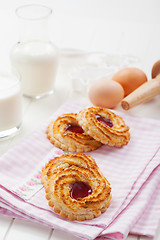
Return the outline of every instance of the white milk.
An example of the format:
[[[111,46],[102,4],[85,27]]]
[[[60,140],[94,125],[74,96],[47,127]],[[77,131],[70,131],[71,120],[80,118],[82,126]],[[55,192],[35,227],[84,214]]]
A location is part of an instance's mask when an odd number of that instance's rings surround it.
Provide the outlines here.
[[[1,73],[0,78],[0,132],[4,131],[17,127],[17,129],[20,125],[22,120],[22,96],[20,84],[19,79],[17,79],[13,77],[6,75],[2,75]]]
[[[29,42],[24,42],[16,44],[13,48],[11,52],[11,58],[12,64],[16,69],[20,73],[22,82],[22,90],[24,95],[32,97],[42,96],[48,93],[53,92],[54,86],[58,65],[58,52],[56,47],[52,43],[43,41],[27,41]]]

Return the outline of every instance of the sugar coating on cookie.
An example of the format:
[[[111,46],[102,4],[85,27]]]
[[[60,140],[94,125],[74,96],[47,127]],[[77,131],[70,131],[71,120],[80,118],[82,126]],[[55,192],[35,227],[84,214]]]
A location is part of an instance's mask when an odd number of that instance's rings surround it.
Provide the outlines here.
[[[79,124],[83,129],[86,133],[93,137],[95,140],[99,141],[104,144],[109,144],[107,145],[113,146],[120,147],[127,144],[129,142],[130,138],[129,128],[125,123],[122,118],[117,115],[111,111],[105,108],[99,107],[90,107],[92,108],[88,108],[81,111],[80,112],[77,117]]]
[[[77,114],[71,113],[69,114],[65,114],[61,116],[59,116],[56,120],[51,122],[48,127],[46,132],[47,136],[51,143],[60,148],[66,151],[73,152],[88,152],[96,149],[100,147],[102,144],[87,134],[79,125],[77,119]]]
[[[61,156],[50,160],[42,170],[42,184],[44,185],[46,193],[46,198],[50,207],[63,218],[67,218],[72,221],[75,220],[81,221],[86,220],[90,220],[101,215],[109,207],[111,199],[111,189],[110,184],[100,171],[95,161],[92,157],[83,154],[75,153],[71,153],[69,154],[65,154]]]

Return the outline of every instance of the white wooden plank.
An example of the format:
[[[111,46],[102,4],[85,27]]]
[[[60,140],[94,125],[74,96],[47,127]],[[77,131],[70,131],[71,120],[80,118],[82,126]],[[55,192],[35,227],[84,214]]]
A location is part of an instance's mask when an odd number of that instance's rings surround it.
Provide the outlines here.
[[[50,239],[51,240],[78,240],[80,239],[68,233],[57,230],[54,230]]]
[[[21,220],[17,219],[16,219],[12,225],[12,226],[10,230],[7,234],[5,238],[5,240],[14,240],[12,239],[19,240],[30,240],[28,239],[37,240],[48,240],[50,235],[50,230],[51,229],[44,226],[31,222]]]
[[[7,216],[0,216],[0,239],[3,239],[7,233],[7,232],[11,225],[13,220],[9,217]]]

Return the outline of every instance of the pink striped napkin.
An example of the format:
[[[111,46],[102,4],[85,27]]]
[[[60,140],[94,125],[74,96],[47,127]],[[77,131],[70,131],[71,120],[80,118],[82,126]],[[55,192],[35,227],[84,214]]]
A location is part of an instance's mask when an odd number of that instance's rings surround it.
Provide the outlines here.
[[[67,220],[63,220],[50,209],[45,198],[44,190],[40,182],[40,171],[45,161],[49,158],[48,153],[52,156],[63,154],[63,152],[52,145],[46,137],[45,131],[47,126],[50,121],[56,119],[58,115],[69,112],[78,112],[86,106],[81,106],[77,103],[67,102],[39,129],[21,143],[2,156],[0,160],[1,167],[0,178],[0,213],[38,222],[54,228],[69,232],[83,239],[107,238],[118,239],[125,239],[129,232],[143,235],[154,236],[159,219],[160,213],[160,208],[159,204],[160,198],[159,182],[160,176],[160,122],[155,120],[140,118],[120,112],[118,114],[123,117],[127,125],[130,126],[131,139],[128,145],[121,148],[110,147],[105,145],[93,152],[87,153],[95,159],[101,170],[111,184],[112,190],[112,199],[111,204],[107,211],[99,217],[90,221],[78,222],[71,222]]]

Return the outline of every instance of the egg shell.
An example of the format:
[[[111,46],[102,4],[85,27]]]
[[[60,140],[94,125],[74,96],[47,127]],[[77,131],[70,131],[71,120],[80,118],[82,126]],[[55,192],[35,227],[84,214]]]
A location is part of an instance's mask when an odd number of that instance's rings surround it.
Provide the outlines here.
[[[124,95],[124,91],[122,87],[118,82],[106,79],[107,78],[102,78],[93,84],[90,88],[88,94],[90,101],[96,106],[98,106],[108,108],[113,108],[123,99]]]
[[[126,68],[122,69],[115,74],[113,75],[112,80],[113,80],[121,84],[124,90],[125,96],[129,95],[132,92],[141,85],[146,82],[147,82],[147,77],[145,73],[141,70],[137,68]]]
[[[152,70],[152,74],[151,72],[152,78],[155,78],[159,73],[160,75],[160,60],[159,60],[153,65]]]

